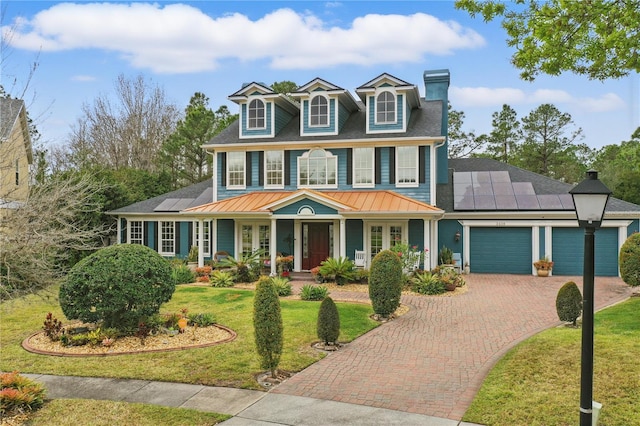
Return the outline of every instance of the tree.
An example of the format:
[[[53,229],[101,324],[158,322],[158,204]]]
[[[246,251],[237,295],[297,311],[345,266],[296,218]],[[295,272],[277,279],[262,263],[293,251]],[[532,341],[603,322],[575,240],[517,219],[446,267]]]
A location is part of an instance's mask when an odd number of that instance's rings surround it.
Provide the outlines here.
[[[150,87],[141,74],[134,80],[127,79],[124,75],[119,75],[115,86],[116,94],[115,101],[104,95],[95,99],[92,105],[83,104],[83,116],[79,118],[70,135],[69,152],[73,167],[78,168],[99,164],[114,169],[118,169],[131,167],[148,171],[155,171],[157,166],[156,156],[162,144],[174,130],[179,114],[176,106],[166,101],[164,91],[159,87]]]
[[[622,278],[624,282],[633,287],[640,286],[640,233],[635,233],[630,236],[627,239],[623,244],[620,250],[619,261],[621,278]]]
[[[556,308],[559,319],[565,322],[571,322],[573,326],[576,326],[577,319],[581,315],[583,306],[582,299],[582,295],[578,287],[575,282],[570,281],[566,283],[559,289],[556,300]]]
[[[464,122],[465,112],[453,110],[450,102],[448,105],[448,150],[450,158],[462,158],[467,157],[483,146],[486,141],[486,135],[477,136],[472,132],[464,132],[462,129]]]
[[[325,345],[333,344],[337,345],[340,332],[340,319],[338,309],[331,297],[327,297],[321,302],[317,322],[317,332],[318,338],[322,340]]]
[[[0,299],[12,298],[46,288],[66,273],[69,258],[76,251],[89,252],[101,246],[101,237],[108,235],[109,229],[102,224],[80,219],[84,216],[102,214],[102,204],[95,194],[103,189],[102,185],[86,176],[80,177],[61,176],[50,180],[33,188],[26,202],[11,214],[0,217],[0,225],[3,240],[0,246]]]
[[[283,347],[283,328],[280,304],[277,292],[271,280],[267,277],[261,277],[257,284],[254,299],[253,321],[255,334],[255,339],[257,351],[261,358],[261,368],[268,369],[271,373],[272,378],[276,378],[277,367],[278,367]]]
[[[504,104],[501,111],[492,113],[492,125],[493,129],[487,139],[487,144],[486,151],[490,157],[505,163],[509,163],[514,151],[521,140],[522,136],[516,111],[508,105]]]
[[[486,22],[503,16],[502,26],[507,32],[507,45],[516,49],[511,61],[521,72],[521,79],[532,81],[540,74],[558,75],[566,71],[588,76],[588,78],[601,80],[623,77],[640,70],[640,32],[638,28],[640,20],[640,0],[592,0],[588,1],[534,0],[518,0],[510,2],[475,0],[456,0],[455,7],[466,11],[473,17],[480,13]]]
[[[388,249],[380,252],[374,257],[371,264],[369,276],[369,296],[372,302],[374,312],[381,317],[386,318],[393,314],[400,304],[400,300],[402,289],[402,276],[403,278],[402,263],[397,254]]]
[[[569,113],[562,113],[554,106],[550,104],[543,104],[522,119],[524,142],[518,147],[513,164],[523,168],[552,178],[569,182],[579,181],[584,174],[584,167],[580,157],[581,151],[590,149],[585,145],[574,146],[574,142],[582,138],[582,129],[573,130],[569,128],[574,124]]]
[[[274,82],[271,86],[272,89],[277,93],[288,95],[291,93],[295,92],[298,86],[295,82],[286,80],[284,81],[278,82]]]
[[[632,203],[640,204],[640,127],[633,133],[631,141],[624,141],[619,145],[614,144],[605,146],[597,151],[592,167],[599,171],[599,176],[604,183],[612,190],[614,197],[619,198]]]

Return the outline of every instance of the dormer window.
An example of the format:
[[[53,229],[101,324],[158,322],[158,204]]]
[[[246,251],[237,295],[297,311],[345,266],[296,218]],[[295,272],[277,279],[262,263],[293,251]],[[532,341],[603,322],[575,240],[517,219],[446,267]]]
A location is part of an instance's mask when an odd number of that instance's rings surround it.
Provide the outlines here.
[[[394,94],[388,91],[383,91],[377,96],[376,103],[376,124],[385,123],[396,123],[396,98]]]
[[[304,154],[298,158],[298,187],[333,188],[337,188],[337,157],[333,155],[328,151],[321,149],[314,149]]]
[[[323,96],[316,96],[311,100],[310,107],[309,121],[310,126],[314,127],[323,126],[328,126],[329,122],[328,117],[328,100]]]
[[[247,129],[261,129],[265,128],[265,105],[263,101],[259,99],[255,99],[250,102],[248,108],[248,114]]]

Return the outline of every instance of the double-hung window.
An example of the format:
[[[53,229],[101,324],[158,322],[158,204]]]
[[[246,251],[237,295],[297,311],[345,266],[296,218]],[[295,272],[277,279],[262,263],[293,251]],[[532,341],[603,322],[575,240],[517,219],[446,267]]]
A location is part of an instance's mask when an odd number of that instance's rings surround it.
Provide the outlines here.
[[[246,154],[243,152],[229,152],[227,155],[227,187],[232,188],[241,189],[245,188],[245,176]]]
[[[311,127],[324,126],[328,126],[329,122],[328,117],[328,100],[323,96],[319,95],[314,97],[311,101],[310,106],[309,123]]]
[[[353,148],[353,187],[374,187],[374,168],[375,150],[371,147],[367,147],[363,148]]]
[[[210,256],[210,221],[203,221],[203,256]],[[200,240],[199,226],[200,222],[195,220],[194,232],[194,236],[193,241],[196,241],[196,244],[199,248],[199,238]]]
[[[143,232],[143,221],[129,221],[129,244],[143,244],[144,235]]]
[[[396,186],[401,187],[414,187],[418,186],[418,155],[419,151],[417,146],[404,146],[396,148]]]
[[[162,255],[169,256],[173,256],[175,253],[175,222],[171,221],[161,221],[160,224],[160,242],[159,240],[160,254]]]
[[[337,188],[337,157],[333,155],[328,151],[321,149],[314,149],[298,157],[298,186],[303,187],[333,188]]]
[[[376,124],[392,123],[396,123],[396,99],[394,94],[388,91],[383,91],[377,96],[376,103]]]
[[[264,157],[265,165],[264,169],[265,171],[265,187],[270,188],[284,188],[284,151],[265,151]]]
[[[265,129],[265,105],[263,101],[259,99],[255,99],[249,102],[248,108],[248,112],[247,129]]]

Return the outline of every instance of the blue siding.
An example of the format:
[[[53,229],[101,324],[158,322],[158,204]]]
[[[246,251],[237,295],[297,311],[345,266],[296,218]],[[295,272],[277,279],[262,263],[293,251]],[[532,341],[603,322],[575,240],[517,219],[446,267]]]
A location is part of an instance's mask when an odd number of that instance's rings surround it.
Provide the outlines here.
[[[424,220],[420,219],[409,219],[409,228],[408,243],[410,247],[416,246],[418,251],[423,251],[425,247],[424,240]],[[420,265],[423,267],[424,264]]]
[[[545,252],[545,244],[546,246],[545,239],[545,228],[540,226],[539,231],[539,250],[538,257],[542,259],[543,258],[548,254],[546,253]]]
[[[573,275],[582,276],[584,264],[584,230],[581,228],[554,228],[552,236],[553,262],[554,260],[553,275]],[[618,276],[618,228],[601,228],[595,232],[595,274],[599,276]]]
[[[149,222],[145,222],[145,231],[147,236],[148,242],[148,247],[153,248],[151,249],[157,250],[156,240],[155,229],[157,222],[147,221]]]
[[[293,117],[290,113],[280,107],[276,106],[275,111],[276,109],[275,124],[275,134],[277,135],[289,122]]]
[[[444,246],[451,249],[454,252],[463,254],[463,227],[459,224],[457,220],[440,220],[438,223],[438,247],[432,247],[430,250],[438,252]],[[461,238],[457,243],[455,240],[455,236],[456,232],[460,232]],[[467,259],[463,259],[463,263],[467,261]]]
[[[191,234],[189,231],[189,222],[176,222],[176,226],[180,226],[180,232],[179,252],[176,252],[175,255],[177,257],[181,257],[182,258],[188,256],[191,244]]]
[[[234,220],[230,219],[220,219],[216,221],[217,223],[217,230],[216,234],[217,238],[217,251],[224,251],[228,252],[231,256],[235,256],[235,251],[234,224]]]
[[[293,254],[294,248],[294,220],[281,220],[283,219],[277,221],[276,226],[276,230],[277,240],[275,245],[276,251],[280,253],[289,255]],[[286,241],[289,239],[290,237],[290,241]]]
[[[347,219],[345,223],[346,229],[345,236],[346,234],[346,256],[352,260],[355,259],[355,250],[362,250],[364,249],[363,245],[364,231],[363,221],[359,219]]]
[[[122,243],[126,243],[127,241],[127,229],[128,223],[127,219],[121,218],[120,221],[121,230],[120,233],[120,242]]]
[[[425,71],[423,77],[425,84],[425,97],[426,101],[437,100],[442,100],[442,109],[441,136],[447,136],[448,128],[448,91],[450,80],[449,70],[441,70]],[[437,183],[447,183],[448,179],[448,142],[437,150]]]
[[[348,110],[344,105],[340,103],[339,105],[338,114],[338,131],[342,130],[343,127],[348,118],[349,118],[350,114]]]
[[[627,230],[627,237],[631,235],[635,232],[640,232],[640,219],[637,219],[633,221],[632,222],[628,227]]]
[[[306,206],[310,206],[314,210],[316,214],[337,214],[337,210],[316,202],[308,199],[303,199],[275,211],[274,210],[274,215],[289,215],[296,214],[301,207]]]
[[[532,237],[531,228],[524,227],[512,228],[485,228],[477,227],[470,230],[470,267],[472,272],[481,273],[498,273],[531,274],[532,268]]]
[[[272,107],[272,103],[268,102],[265,102],[265,129],[253,130],[249,130],[247,127],[247,104],[245,103],[241,105],[241,126],[242,130],[241,132],[242,136],[270,136],[272,132],[271,123]]]
[[[310,102],[307,100],[303,101],[302,119],[303,121],[303,132],[306,134],[313,134],[334,133],[336,129],[335,110],[336,112],[336,100],[331,98],[328,99],[329,107],[329,125],[325,127],[313,127],[309,126]]]
[[[403,99],[403,95],[398,94],[396,97],[397,102],[396,109],[397,119],[395,124],[382,124],[380,125],[376,124],[376,117],[375,113],[376,97],[374,96],[370,96],[368,101],[369,127],[368,131],[394,131],[403,130],[402,123],[402,115],[404,110]]]

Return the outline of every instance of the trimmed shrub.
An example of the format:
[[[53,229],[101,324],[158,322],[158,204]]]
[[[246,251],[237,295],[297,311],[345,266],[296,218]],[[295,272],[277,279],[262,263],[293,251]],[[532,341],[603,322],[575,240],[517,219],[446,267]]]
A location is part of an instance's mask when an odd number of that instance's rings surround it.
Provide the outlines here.
[[[330,343],[337,344],[340,331],[340,322],[339,313],[334,302],[330,297],[326,297],[322,302],[319,309],[317,324],[317,332],[318,338],[322,340],[326,346],[330,344]]]
[[[233,287],[235,283],[234,280],[234,276],[232,272],[221,270],[214,270],[211,274],[210,278],[210,282],[212,287],[221,287],[219,288]]]
[[[158,313],[161,305],[170,300],[175,290],[175,283],[172,277],[170,264],[152,249],[138,244],[120,244],[104,248],[78,262],[70,271],[60,288],[59,298],[62,311],[68,319],[77,319],[89,323],[103,322],[103,327],[112,327],[123,331],[135,328],[141,319]]]
[[[21,375],[15,372],[8,372],[0,373],[0,417],[24,412],[37,410],[44,404],[45,390],[42,385],[32,380]]]
[[[341,257],[337,258],[327,258],[326,260],[322,261],[318,272],[325,278],[335,280],[337,285],[342,285],[355,280],[355,263],[347,257]]]
[[[309,301],[316,301],[325,299],[329,293],[327,286],[317,286],[306,284],[301,289],[300,296],[302,300]]]
[[[620,251],[619,260],[620,270],[621,276],[624,282],[631,286],[640,286],[640,233],[635,233],[630,236],[627,239],[623,244]]]
[[[396,254],[389,250],[383,250],[376,255],[372,261],[369,273],[369,296],[372,302],[373,309],[375,313],[385,318],[392,314],[399,307],[402,288],[403,276],[402,263]]]
[[[292,294],[292,286],[288,278],[282,277],[272,277],[271,280],[277,292],[278,296],[288,296]]]
[[[257,351],[261,358],[261,367],[270,371],[273,378],[277,378],[276,373],[279,364],[283,346],[283,326],[280,303],[276,290],[271,280],[267,277],[261,277],[257,283],[254,301],[253,319],[255,335],[255,339]]]
[[[582,296],[578,287],[575,282],[567,282],[559,289],[556,300],[556,308],[560,320],[566,322],[570,322],[575,326],[578,318],[582,312]]]
[[[197,313],[195,314],[189,314],[187,315],[189,325],[203,327],[207,327],[216,324],[216,319],[214,315],[210,313]]]
[[[187,265],[180,264],[172,267],[172,277],[176,285],[181,284],[189,284],[195,282],[195,275],[191,269]]]

